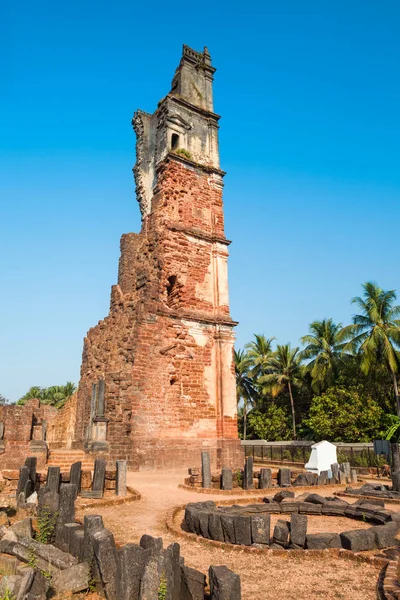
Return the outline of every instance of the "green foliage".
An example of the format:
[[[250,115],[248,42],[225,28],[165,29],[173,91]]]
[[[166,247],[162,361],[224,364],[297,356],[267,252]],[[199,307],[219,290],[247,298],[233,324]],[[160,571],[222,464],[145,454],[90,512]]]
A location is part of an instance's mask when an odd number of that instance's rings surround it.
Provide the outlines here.
[[[37,568],[37,558],[34,549],[30,548],[28,553],[29,557],[28,566],[33,569]]]
[[[267,441],[286,440],[291,439],[290,418],[286,409],[271,403],[266,407],[264,413],[257,410],[251,411],[248,416],[248,421],[249,437],[256,439],[263,439]]]
[[[63,386],[52,386],[47,388],[43,388],[36,386],[31,387],[26,394],[17,401],[17,405],[24,405],[29,399],[39,399],[41,403],[51,405],[60,408],[64,405],[75,392],[77,388],[74,383],[68,382]]]
[[[183,156],[188,159],[191,160],[192,160],[192,156],[190,152],[187,150],[183,148],[179,148],[175,150],[172,151],[176,154]]]
[[[58,513],[52,513],[48,507],[44,506],[38,518],[37,525],[38,523],[38,530],[35,536],[38,541],[42,543],[47,544],[51,543],[53,538],[58,515]]]
[[[333,442],[337,441],[348,442],[365,442],[382,437],[382,429],[385,425],[385,420],[382,408],[370,397],[360,395],[357,389],[347,389],[336,386],[329,389],[323,394],[312,399],[308,418],[304,420],[313,433],[316,440],[327,439]]]
[[[0,600],[15,600],[15,597],[7,587],[4,594],[0,598]]]
[[[167,582],[165,577],[165,573],[164,572],[161,576],[160,581],[158,592],[158,600],[166,600],[167,596]]]

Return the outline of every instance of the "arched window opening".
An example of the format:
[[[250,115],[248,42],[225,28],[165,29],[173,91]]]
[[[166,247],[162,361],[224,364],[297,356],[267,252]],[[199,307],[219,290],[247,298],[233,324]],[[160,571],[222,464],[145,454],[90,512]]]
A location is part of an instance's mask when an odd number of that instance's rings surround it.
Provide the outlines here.
[[[171,149],[174,150],[178,148],[179,146],[179,135],[175,133],[173,133],[171,137]]]

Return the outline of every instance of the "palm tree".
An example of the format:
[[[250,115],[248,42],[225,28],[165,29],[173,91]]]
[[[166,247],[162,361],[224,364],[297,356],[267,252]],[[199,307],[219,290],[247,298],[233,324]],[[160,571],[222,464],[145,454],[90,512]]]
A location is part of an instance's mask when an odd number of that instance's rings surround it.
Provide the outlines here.
[[[269,360],[273,354],[272,343],[275,339],[274,337],[266,338],[264,334],[254,334],[255,340],[248,343],[245,346],[251,367],[251,376],[255,382],[261,376],[265,374],[267,369],[267,365]]]
[[[343,348],[344,344],[339,342],[339,334],[343,328],[341,323],[335,324],[331,318],[312,322],[309,326],[309,334],[301,338],[301,343],[306,346],[301,353],[303,359],[311,359],[307,365],[307,369],[310,373],[312,378],[312,386],[316,391],[320,392],[325,390],[333,384],[344,361]]]
[[[33,399],[38,399],[42,400],[43,396],[44,389],[39,386],[32,386],[25,395],[20,398],[17,402],[18,405],[24,405],[28,400]]]
[[[278,345],[275,353],[269,359],[267,367],[267,373],[261,377],[261,381],[270,389],[273,396],[275,396],[287,389],[290,399],[291,404],[293,435],[296,440],[296,425],[295,410],[293,394],[293,387],[303,387],[302,377],[301,354],[299,348],[292,348],[289,343],[284,345]]]
[[[237,403],[239,404],[240,400],[243,400],[243,439],[246,440],[247,411],[249,403],[252,403],[255,394],[255,390],[252,381],[251,377],[249,377],[249,371],[251,364],[249,358],[243,350],[234,351],[234,359],[236,379],[236,385]]]
[[[397,296],[394,290],[384,291],[374,282],[366,282],[363,286],[363,297],[356,297],[352,299],[352,303],[356,304],[362,313],[353,316],[353,324],[346,326],[339,336],[340,340],[349,340],[344,346],[344,351],[348,351],[354,354],[358,353],[361,360],[361,369],[366,375],[378,363],[383,363],[390,373],[393,383],[397,414],[400,418],[400,403],[397,376],[399,369],[399,360],[398,349],[400,345],[400,306],[393,306]]]

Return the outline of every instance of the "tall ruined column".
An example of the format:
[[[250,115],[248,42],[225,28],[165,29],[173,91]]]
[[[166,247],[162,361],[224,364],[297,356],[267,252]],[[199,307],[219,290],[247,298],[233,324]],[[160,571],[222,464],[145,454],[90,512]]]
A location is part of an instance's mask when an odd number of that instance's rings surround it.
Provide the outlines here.
[[[131,468],[199,465],[201,450],[210,450],[212,465],[237,466],[243,462],[237,427],[235,379],[233,363],[234,323],[230,317],[227,274],[228,242],[225,237],[222,195],[224,173],[220,170],[218,142],[219,116],[214,113],[212,91],[214,69],[207,49],[199,53],[184,45],[181,60],[173,79],[171,90],[161,101],[153,115],[137,111],[132,119],[137,138],[136,149],[137,158],[134,170],[137,197],[142,215],[141,234],[123,234],[117,284],[112,290],[109,316],[88,332],[85,340],[80,382],[76,439],[84,443],[86,430],[91,418],[91,385],[104,378],[104,418],[108,420],[107,439],[110,459],[128,459]],[[86,436],[86,449],[91,449]]]

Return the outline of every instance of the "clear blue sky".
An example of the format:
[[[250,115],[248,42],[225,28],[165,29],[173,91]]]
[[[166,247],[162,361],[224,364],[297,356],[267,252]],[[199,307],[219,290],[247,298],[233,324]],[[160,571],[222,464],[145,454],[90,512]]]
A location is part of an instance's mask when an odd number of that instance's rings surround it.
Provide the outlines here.
[[[132,175],[135,138],[129,122],[136,107],[152,112],[169,87],[184,43],[200,50],[207,44],[217,70],[214,88],[215,108],[222,116],[220,133],[221,165],[227,171],[225,193],[226,235],[233,241],[229,266],[232,317],[241,322],[236,334],[240,347],[257,332],[296,344],[313,319],[327,317],[348,323],[353,311],[349,299],[360,292],[360,283],[375,279],[382,287],[400,289],[399,264],[400,171],[399,167],[400,107],[400,6],[397,0],[287,1],[184,3],[87,0],[5,2],[0,14],[0,287],[0,393],[14,401],[32,385],[49,385],[78,380],[83,338],[87,330],[108,313],[110,286],[116,282],[120,234],[141,228]]]

